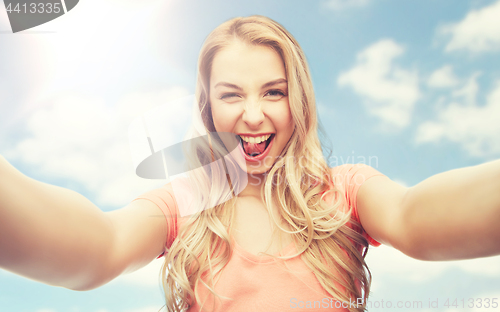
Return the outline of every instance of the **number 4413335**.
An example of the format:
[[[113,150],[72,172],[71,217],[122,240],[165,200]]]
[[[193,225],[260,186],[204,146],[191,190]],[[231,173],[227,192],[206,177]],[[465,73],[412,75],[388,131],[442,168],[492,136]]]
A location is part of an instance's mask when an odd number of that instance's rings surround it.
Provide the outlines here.
[[[457,308],[464,308],[466,307],[471,309],[474,308],[492,308],[494,309],[498,307],[498,298],[480,298],[456,299],[456,298],[452,301],[448,298],[447,298],[444,304],[445,307],[450,308],[452,307]]]
[[[11,3],[7,3],[6,9],[8,13],[30,13],[34,14],[37,13],[39,14],[48,13],[48,14],[53,13],[57,14],[61,12],[61,3],[32,3],[26,4],[28,3],[21,4],[17,3],[13,8]]]

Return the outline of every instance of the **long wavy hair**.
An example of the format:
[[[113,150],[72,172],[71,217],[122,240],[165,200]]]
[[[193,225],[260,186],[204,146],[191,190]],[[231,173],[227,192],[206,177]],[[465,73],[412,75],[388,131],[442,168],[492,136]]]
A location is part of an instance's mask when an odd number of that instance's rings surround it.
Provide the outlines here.
[[[318,123],[312,82],[305,56],[296,40],[277,22],[260,15],[232,19],[220,25],[208,35],[199,55],[196,97],[205,129],[193,130],[199,134],[215,132],[209,97],[209,85],[212,62],[217,53],[237,40],[253,45],[263,45],[271,48],[281,56],[285,67],[290,109],[296,127],[289,141],[267,174],[262,190],[264,201],[277,231],[291,235],[298,254],[281,259],[285,262],[289,258],[299,256],[314,274],[321,285],[335,300],[346,301],[362,298],[365,303],[369,293],[371,276],[364,260],[368,246],[367,240],[359,233],[360,225],[352,219],[343,194],[335,187],[331,187],[332,181],[331,172],[324,158],[318,134]],[[227,183],[227,170],[208,166],[208,168],[192,171],[190,181],[196,191],[193,202],[201,207],[180,225],[179,233],[167,250],[161,276],[168,311],[182,312],[196,302],[202,306],[207,299],[200,296],[200,286],[205,287],[214,298],[224,298],[214,288],[221,271],[229,261],[233,248],[231,238],[235,199],[232,195],[236,186]],[[196,163],[207,163],[220,146],[216,139],[197,148],[192,161]],[[366,310],[363,305],[348,310],[360,312]],[[237,163],[224,164],[237,171]],[[277,209],[277,219],[270,207]],[[332,193],[328,201],[325,196]]]

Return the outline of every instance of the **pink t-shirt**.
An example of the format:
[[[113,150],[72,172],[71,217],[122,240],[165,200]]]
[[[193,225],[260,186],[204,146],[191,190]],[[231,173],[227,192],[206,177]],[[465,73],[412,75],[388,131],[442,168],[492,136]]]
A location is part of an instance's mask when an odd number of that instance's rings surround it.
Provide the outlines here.
[[[243,249],[234,241],[234,251],[230,260],[221,273],[219,280],[215,286],[215,291],[222,296],[234,299],[216,299],[215,311],[235,312],[244,311],[295,311],[304,309],[308,311],[347,311],[345,302],[342,308],[341,303],[330,299],[330,295],[323,289],[314,275],[299,256],[286,260],[286,267],[281,263],[268,256],[255,255]],[[371,167],[364,165],[352,165],[348,164],[332,168],[331,171],[335,186],[342,191],[348,204],[353,210],[351,216],[359,222],[356,206],[356,196],[361,185],[370,178],[382,174]],[[168,184],[163,187],[146,193],[136,198],[150,200],[164,212],[168,225],[167,247],[171,245],[178,233],[178,213],[176,203],[172,194],[172,189]],[[296,251],[293,242],[277,255],[293,255]],[[361,229],[361,234],[367,238],[371,245],[376,246],[381,245]],[[203,307],[210,311],[212,307],[213,299],[211,295]],[[198,303],[190,307],[189,311],[201,311]],[[208,291],[201,287],[200,294],[203,299],[207,295]]]

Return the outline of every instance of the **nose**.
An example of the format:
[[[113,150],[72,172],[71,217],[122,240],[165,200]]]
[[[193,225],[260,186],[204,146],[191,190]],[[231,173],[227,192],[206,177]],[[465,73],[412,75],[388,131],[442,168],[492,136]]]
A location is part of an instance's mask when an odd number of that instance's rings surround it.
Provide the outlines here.
[[[262,109],[262,105],[263,104],[258,101],[247,100],[246,102],[245,100],[245,106],[243,114],[242,119],[250,128],[257,128],[264,122],[265,118],[265,116]]]

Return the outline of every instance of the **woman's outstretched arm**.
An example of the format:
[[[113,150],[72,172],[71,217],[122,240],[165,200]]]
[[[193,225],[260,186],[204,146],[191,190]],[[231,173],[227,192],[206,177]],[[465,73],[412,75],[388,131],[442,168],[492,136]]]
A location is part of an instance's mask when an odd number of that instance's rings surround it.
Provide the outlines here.
[[[412,187],[405,188],[382,176],[371,178],[362,185],[358,194],[358,210],[361,222],[365,230],[375,239],[383,243],[390,245],[415,258],[425,260],[445,260],[462,259],[500,255],[500,160],[498,160],[476,166],[457,169],[435,175]]]
[[[105,213],[83,196],[73,191],[34,180],[22,174],[0,156],[0,268],[48,284],[76,290],[86,290],[95,288],[111,280],[123,272],[135,270],[145,265],[162,252],[165,241],[166,223],[159,208],[154,204],[145,200],[136,200],[123,209]]]

